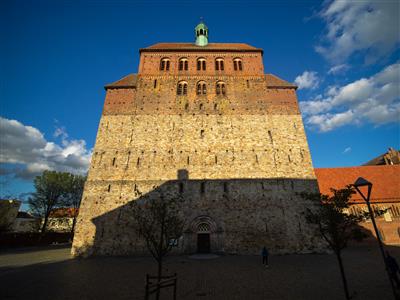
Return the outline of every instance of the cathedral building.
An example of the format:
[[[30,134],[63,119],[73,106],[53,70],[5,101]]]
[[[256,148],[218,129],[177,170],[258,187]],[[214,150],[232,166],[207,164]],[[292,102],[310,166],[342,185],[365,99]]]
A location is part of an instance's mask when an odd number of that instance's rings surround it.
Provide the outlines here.
[[[265,244],[273,253],[302,253],[319,251],[321,247],[318,232],[305,221],[305,211],[309,205],[297,194],[302,191],[315,192],[318,188],[296,95],[296,86],[272,74],[264,73],[263,50],[243,43],[208,43],[209,29],[202,21],[195,29],[195,43],[159,43],[140,50],[140,61],[138,74],[130,74],[115,82],[105,86],[106,96],[76,228],[72,251],[74,255],[117,255],[146,253],[144,242],[131,229],[132,219],[129,203],[142,198],[160,197],[164,193],[181,196],[184,200],[183,211],[186,224],[184,233],[175,249],[177,253],[213,252],[218,253],[257,254]]]

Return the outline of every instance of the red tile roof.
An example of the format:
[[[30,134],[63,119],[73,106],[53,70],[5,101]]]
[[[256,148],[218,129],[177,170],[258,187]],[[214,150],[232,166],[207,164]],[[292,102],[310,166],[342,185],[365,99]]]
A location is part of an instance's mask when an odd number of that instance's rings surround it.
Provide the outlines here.
[[[62,207],[64,208],[59,208],[53,209],[50,213],[50,217],[54,218],[69,217],[73,217],[73,216],[78,214],[78,209],[72,208],[68,208]]]
[[[282,79],[272,74],[266,74],[265,77],[267,83],[267,87],[273,88],[277,87],[281,87],[292,88],[297,89],[297,86]]]
[[[381,166],[363,166],[355,167],[333,168],[318,168],[314,170],[317,178],[320,191],[323,194],[330,194],[330,188],[340,189],[345,187],[346,185],[354,183],[359,176],[364,178],[373,184],[371,194],[371,202],[400,202],[400,165],[385,165]],[[352,199],[356,202],[363,201],[360,195],[358,193],[353,195]]]
[[[137,74],[130,74],[112,83],[105,85],[104,89],[117,88],[132,88],[136,87],[137,81]]]
[[[151,46],[144,48],[140,49],[140,52],[163,51],[223,51],[238,51],[263,52],[263,50],[259,48],[254,47],[244,43],[210,43],[205,46],[198,46],[193,43],[158,43]]]

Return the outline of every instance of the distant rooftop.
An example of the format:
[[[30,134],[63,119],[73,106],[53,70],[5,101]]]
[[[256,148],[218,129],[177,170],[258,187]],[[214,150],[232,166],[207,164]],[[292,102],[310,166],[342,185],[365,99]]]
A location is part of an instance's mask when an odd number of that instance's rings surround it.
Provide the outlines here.
[[[387,152],[363,164],[364,166],[381,165],[396,165],[400,164],[400,151],[396,150],[392,148],[389,148]]]

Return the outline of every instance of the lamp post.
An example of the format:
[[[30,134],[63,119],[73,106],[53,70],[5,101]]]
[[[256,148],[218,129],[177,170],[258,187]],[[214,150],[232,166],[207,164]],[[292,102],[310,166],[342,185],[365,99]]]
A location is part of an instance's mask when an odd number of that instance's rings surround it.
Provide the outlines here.
[[[367,205],[369,213],[371,217],[371,221],[372,221],[376,236],[382,256],[387,274],[388,274],[389,279],[392,289],[395,300],[399,299],[398,295],[397,294],[387,266],[386,259],[380,235],[377,228],[375,221],[374,214],[371,208],[370,203],[370,199],[372,187],[372,183],[361,177],[359,177],[355,182],[353,185],[354,187],[361,196],[365,201]],[[365,185],[368,189],[367,190],[367,196],[364,195],[360,189],[360,187],[365,187]]]

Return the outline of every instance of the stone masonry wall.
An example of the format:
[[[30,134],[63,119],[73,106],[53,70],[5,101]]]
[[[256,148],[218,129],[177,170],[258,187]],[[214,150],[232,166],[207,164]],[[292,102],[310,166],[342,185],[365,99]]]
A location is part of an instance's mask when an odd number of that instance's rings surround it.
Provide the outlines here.
[[[196,252],[196,221],[205,219],[211,226],[211,251],[233,253],[258,253],[261,246],[267,244],[273,253],[318,251],[321,247],[315,236],[315,229],[306,224],[303,213],[308,206],[296,193],[303,191],[317,191],[317,185],[294,87],[269,87],[263,72],[261,53],[152,53],[142,53],[136,86],[129,88],[108,88],[78,220],[72,250],[74,255],[107,254],[129,254],[146,252],[143,243],[131,230],[130,203],[142,197],[153,198],[168,190],[173,194],[181,194],[185,200],[182,210],[187,221],[187,226],[176,252]],[[159,64],[162,57],[172,59],[170,72],[159,71]],[[177,71],[177,62],[182,56],[189,59],[189,71]],[[187,95],[176,95],[177,83],[183,79],[188,85]],[[207,71],[197,71],[195,63],[198,57],[207,58]],[[207,83],[207,95],[196,95],[196,84],[201,80]],[[224,72],[214,70],[214,60],[218,57],[226,59]],[[215,94],[216,81],[224,81],[226,85],[226,95]],[[239,56],[243,62],[243,71],[234,71],[232,60]],[[190,178],[181,181],[177,178],[177,170],[186,170]]]

